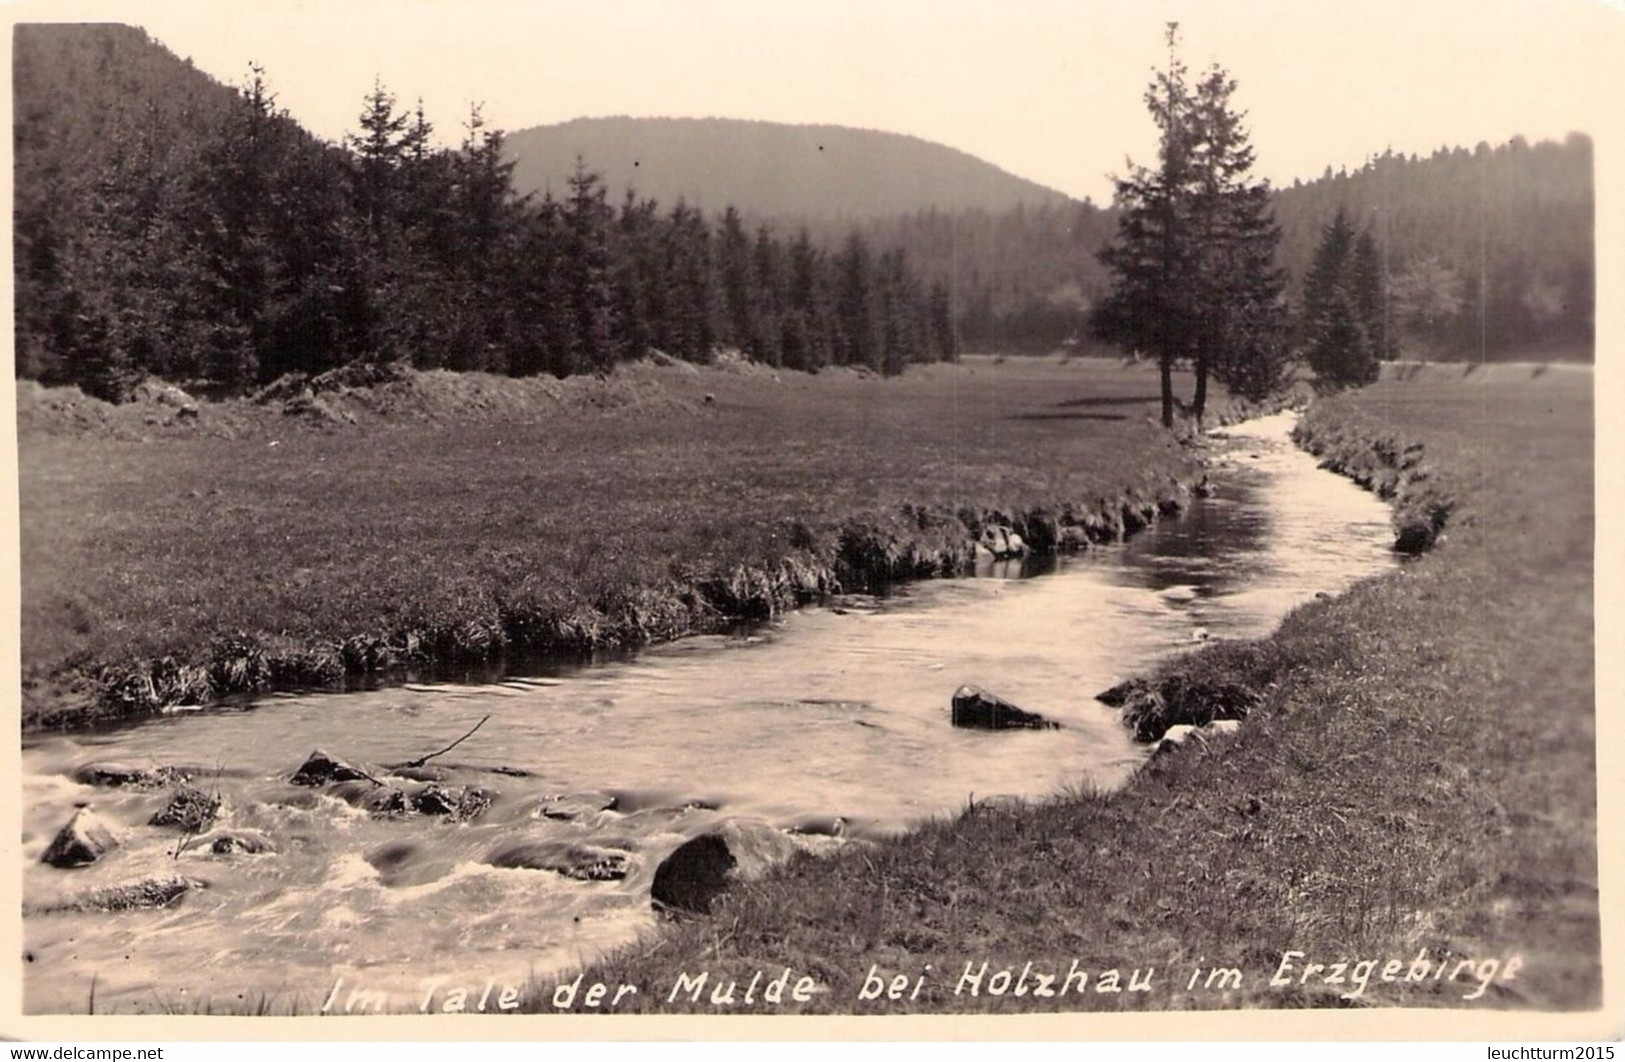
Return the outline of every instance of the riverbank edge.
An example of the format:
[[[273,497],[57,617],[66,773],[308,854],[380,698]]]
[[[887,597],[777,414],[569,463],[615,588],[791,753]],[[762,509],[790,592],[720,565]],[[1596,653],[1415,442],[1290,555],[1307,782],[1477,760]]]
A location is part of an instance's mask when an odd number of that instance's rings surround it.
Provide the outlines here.
[[[1471,517],[1461,511],[1458,491],[1428,464],[1424,445],[1362,418],[1348,410],[1317,402],[1302,415],[1291,433],[1294,444],[1318,459],[1320,467],[1346,477],[1391,505],[1395,551],[1413,558],[1431,550],[1443,541],[1447,523],[1466,523]],[[1205,728],[1216,722],[1239,722],[1260,705],[1281,670],[1292,665],[1272,652],[1274,634],[1254,641],[1221,643],[1171,659],[1148,675],[1134,677],[1099,695],[1100,700],[1119,711],[1140,742],[1159,742],[1172,727]]]
[[[419,670],[487,667],[509,656],[535,662],[574,662],[604,651],[626,650],[726,630],[853,592],[871,592],[906,582],[969,575],[987,552],[978,544],[985,529],[1002,528],[1020,535],[1030,554],[1063,554],[1127,540],[1165,516],[1179,514],[1205,483],[1208,457],[1193,446],[1190,470],[1163,481],[1132,484],[1108,496],[1038,503],[1019,509],[989,505],[946,507],[903,504],[893,512],[856,513],[834,527],[816,531],[791,517],[783,555],[770,560],[688,572],[660,585],[622,586],[609,601],[586,602],[564,598],[500,604],[496,609],[476,609],[432,627],[413,626],[358,632],[339,639],[294,641],[259,632],[238,632],[189,653],[116,661],[76,660],[23,682],[21,720],[23,733],[88,729],[160,714],[196,710],[229,698],[280,691],[339,691],[361,682],[371,687],[405,684]],[[1282,411],[1292,400],[1257,403],[1231,398],[1204,419],[1207,430]],[[1186,421],[1175,429],[1183,443],[1199,442],[1203,431]]]

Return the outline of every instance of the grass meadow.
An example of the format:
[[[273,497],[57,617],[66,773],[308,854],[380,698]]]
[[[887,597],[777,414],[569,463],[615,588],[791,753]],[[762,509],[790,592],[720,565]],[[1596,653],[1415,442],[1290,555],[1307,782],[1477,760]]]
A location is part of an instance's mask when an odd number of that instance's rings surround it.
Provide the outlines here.
[[[344,420],[312,422],[231,403],[205,406],[195,420],[153,422],[96,403],[32,400],[20,412],[22,635],[26,719],[38,726],[195,701],[268,683],[330,682],[418,654],[467,659],[494,655],[516,642],[571,651],[688,633],[708,614],[744,616],[780,602],[750,589],[795,565],[812,590],[827,590],[838,560],[877,553],[888,574],[925,574],[953,564],[970,535],[955,514],[1024,516],[1040,509],[1115,507],[1122,496],[1162,493],[1200,473],[1195,455],[1150,423],[1158,408],[1155,370],[1096,360],[968,359],[965,364],[923,367],[896,379],[639,365],[605,380],[501,381],[444,374],[414,378],[411,391],[355,392]]]

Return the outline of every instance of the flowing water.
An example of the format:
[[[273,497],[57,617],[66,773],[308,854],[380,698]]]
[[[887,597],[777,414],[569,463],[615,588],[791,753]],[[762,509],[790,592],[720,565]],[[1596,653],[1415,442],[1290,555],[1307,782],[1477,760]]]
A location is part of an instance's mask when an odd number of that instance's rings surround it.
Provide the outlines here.
[[[33,1012],[83,1011],[94,987],[97,1010],[320,1009],[336,979],[380,993],[391,1010],[417,1009],[429,979],[479,990],[555,973],[656,925],[648,894],[655,865],[675,845],[728,819],[770,857],[880,837],[997,793],[1039,798],[1073,786],[1119,786],[1146,756],[1095,693],[1202,639],[1264,636],[1294,606],[1394,565],[1388,508],[1293,447],[1285,414],[1233,427],[1212,477],[1217,493],[1119,547],[1092,549],[1035,578],[975,578],[921,582],[883,599],[855,598],[793,613],[742,635],[690,638],[617,661],[480,685],[423,685],[366,692],[270,696],[240,708],[161,718],[104,733],[31,738],[24,750],[26,1008]],[[491,808],[470,822],[373,816],[326,791],[293,786],[286,780],[314,748],[369,765],[405,761],[443,747],[488,714],[488,723],[432,765],[448,784],[478,785],[497,794]],[[224,797],[220,829],[260,832],[276,853],[216,855],[207,843],[181,848],[177,831],[144,824],[168,796],[162,789],[89,788],[70,775],[89,761],[199,765],[194,783]],[[975,683],[1062,723],[1061,730],[984,733],[949,726],[948,699],[960,684]],[[208,884],[163,910],[42,913],[103,886],[178,873]],[[63,871],[38,861],[55,830],[83,802],[115,827],[123,844],[93,866]],[[526,845],[543,852],[627,853],[624,880],[579,880],[551,870],[492,865],[493,857]]]

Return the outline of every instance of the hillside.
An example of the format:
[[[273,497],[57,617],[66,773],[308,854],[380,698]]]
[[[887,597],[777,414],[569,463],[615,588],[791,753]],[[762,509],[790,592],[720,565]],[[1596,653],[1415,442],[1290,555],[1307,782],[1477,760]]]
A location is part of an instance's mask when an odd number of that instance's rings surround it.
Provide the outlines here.
[[[1324,227],[1340,208],[1377,240],[1386,274],[1390,319],[1408,356],[1472,358],[1590,358],[1594,307],[1594,196],[1591,140],[1578,132],[1560,142],[1527,143],[1521,136],[1497,147],[1443,148],[1426,157],[1383,154],[1357,170],[1325,174],[1275,191],[1275,214],[1282,231],[1279,262],[1286,272],[1289,292],[1295,299]],[[1115,234],[1115,212],[1086,203],[1000,211],[919,211],[863,223],[864,234],[879,247],[900,248],[924,276],[950,284],[958,307],[965,348],[1051,350],[1068,338],[1086,340],[1087,309],[1111,281],[1095,255]],[[837,246],[849,224],[827,220],[810,225],[816,240]]]
[[[667,206],[681,199],[714,213],[729,204],[748,216],[875,218],[924,209],[1001,211],[1022,204],[1037,206],[1070,202],[1065,195],[1009,173],[961,151],[911,136],[830,125],[797,125],[715,118],[695,119],[611,117],[581,119],[509,133],[505,151],[516,163],[514,178],[517,189],[561,193],[579,155],[617,195],[628,187]]]
[[[1417,353],[1477,358],[1533,356],[1590,357],[1594,306],[1594,184],[1592,143],[1588,136],[1573,132],[1563,141],[1528,142],[1521,136],[1496,146],[1442,148],[1425,157],[1387,152],[1355,171],[1333,173],[1277,191],[1275,212],[1283,230],[1282,258],[1294,291],[1307,270],[1322,228],[1341,207],[1358,227],[1367,228],[1384,252],[1391,314]]]
[[[20,369],[38,371],[43,353],[30,338],[48,331],[47,294],[60,284],[70,231],[96,195],[96,182],[123,156],[145,151],[152,166],[177,171],[189,164],[204,131],[216,125],[237,94],[164,48],[139,28],[116,24],[18,24],[13,29],[14,181],[14,224]],[[163,132],[143,137],[140,130]]]

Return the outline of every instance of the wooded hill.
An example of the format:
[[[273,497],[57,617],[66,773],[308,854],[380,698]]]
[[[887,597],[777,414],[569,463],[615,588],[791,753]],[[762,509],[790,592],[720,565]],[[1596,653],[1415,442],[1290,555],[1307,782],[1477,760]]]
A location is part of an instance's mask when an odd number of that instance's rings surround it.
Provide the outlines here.
[[[1275,190],[1275,215],[1282,229],[1281,256],[1294,308],[1324,228],[1342,208],[1358,230],[1370,230],[1381,255],[1390,320],[1400,356],[1486,359],[1559,357],[1588,359],[1592,356],[1595,282],[1593,161],[1590,138],[1573,133],[1562,142],[1528,143],[1520,137],[1498,147],[1442,148],[1426,158],[1386,153],[1357,170],[1332,173]],[[1113,238],[1116,212],[1084,202],[1004,211],[922,211],[865,223],[860,229],[878,247],[900,247],[927,278],[947,283],[954,294],[964,349],[1053,350],[1071,337],[1087,350],[1086,313],[1106,290],[1107,273],[1094,254]],[[831,243],[842,238],[846,225],[813,222],[814,237]]]
[[[580,119],[510,132],[504,150],[515,163],[514,182],[520,192],[561,192],[579,156],[617,192],[631,187],[639,197],[670,205],[680,199],[714,213],[730,205],[752,220],[833,219],[846,223],[893,216],[921,209],[1002,211],[1020,206],[1065,205],[1070,198],[950,147],[902,134],[830,125],[800,125],[718,118],[699,119],[610,117]]]
[[[739,347],[763,361],[811,370],[835,363],[895,374],[910,362],[955,354],[947,291],[927,289],[897,250],[875,253],[856,234],[834,253],[764,230],[748,231],[732,209],[710,217],[680,201],[666,206],[631,194],[613,204],[601,179],[578,164],[558,195],[516,195],[502,133],[488,128],[473,107],[459,148],[441,150],[422,111],[406,113],[382,85],[358,102],[357,130],[336,146],[313,138],[277,107],[269,83],[256,69],[240,92],[214,86],[138,30],[119,26],[19,26],[16,32],[18,372],[116,399],[149,374],[228,392],[247,391],[291,373],[312,374],[356,361],[407,361],[415,366],[513,374],[599,372],[658,350],[695,361],[708,361],[719,348]]]

